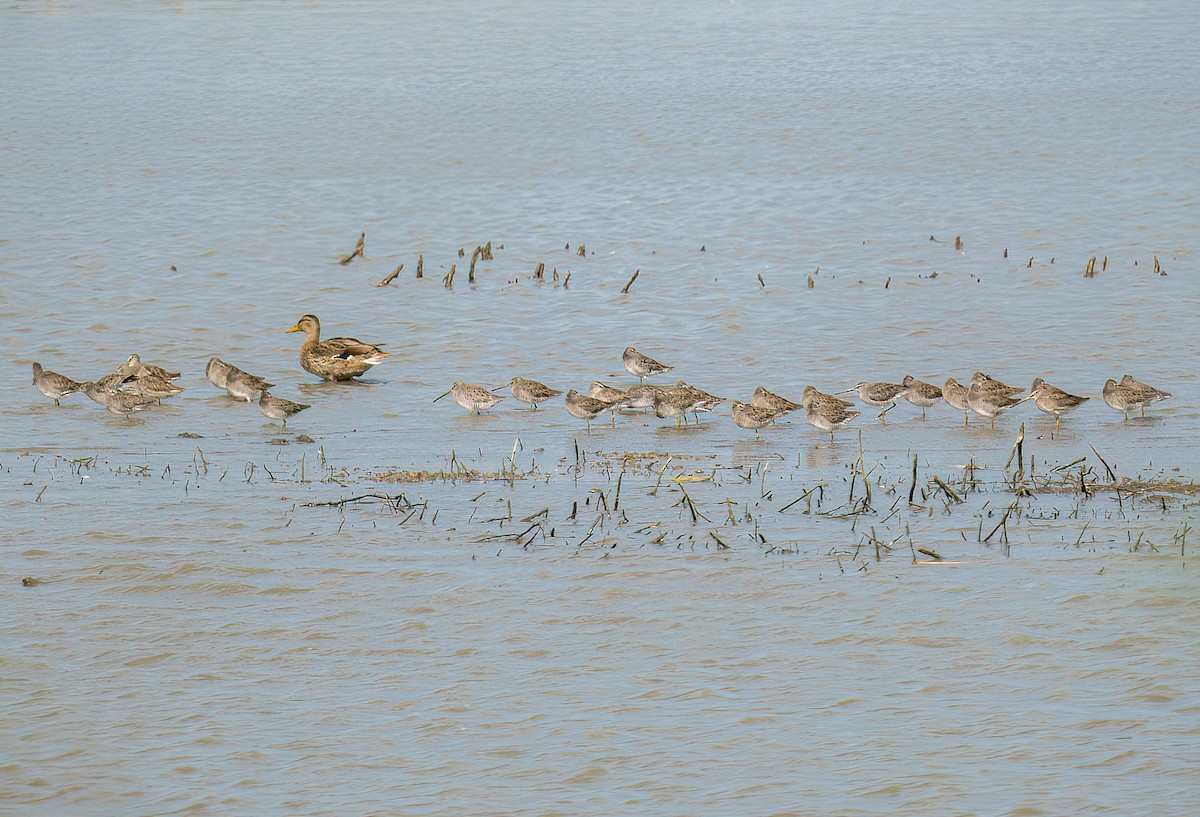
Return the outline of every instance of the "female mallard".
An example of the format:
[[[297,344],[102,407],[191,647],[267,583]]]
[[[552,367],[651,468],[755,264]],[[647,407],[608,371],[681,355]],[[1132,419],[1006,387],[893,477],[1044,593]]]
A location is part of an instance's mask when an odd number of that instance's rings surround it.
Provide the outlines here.
[[[338,337],[321,341],[320,336],[320,323],[316,316],[310,314],[302,317],[286,333],[302,331],[307,335],[300,352],[300,363],[305,370],[329,381],[346,381],[363,374],[372,366],[383,360],[389,353],[374,345],[368,344],[352,338]]]

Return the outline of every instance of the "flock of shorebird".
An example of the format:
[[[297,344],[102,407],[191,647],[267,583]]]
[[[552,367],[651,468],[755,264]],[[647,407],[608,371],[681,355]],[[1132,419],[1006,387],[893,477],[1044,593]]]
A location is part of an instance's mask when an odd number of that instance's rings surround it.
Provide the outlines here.
[[[730,400],[732,420],[742,428],[758,431],[793,411],[804,409],[810,424],[834,437],[834,432],[860,415],[840,394],[856,393],[862,402],[882,408],[881,419],[902,399],[926,411],[940,400],[963,412],[966,425],[972,412],[990,420],[994,429],[996,416],[1028,400],[1055,419],[1056,429],[1064,416],[1091,398],[1070,394],[1037,378],[1025,396],[1022,388],[1008,385],[976,371],[966,387],[949,377],[941,387],[906,376],[900,383],[864,382],[835,394],[824,394],[811,385],[804,388],[799,404],[759,387],[748,402]],[[679,428],[687,416],[710,412],[727,400],[680,381],[670,387],[648,384],[647,379],[674,369],[630,347],[623,352],[623,368],[641,382],[623,390],[593,380],[586,396],[571,388],[563,398],[569,415],[586,421],[590,433],[591,421],[607,411],[613,418],[619,409],[649,408],[658,418],[675,418]],[[184,391],[174,382],[181,374],[143,363],[135,353],[112,373],[94,381],[78,382],[33,363],[33,385],[56,402],[69,394],[81,392],[114,413],[126,415]],[[388,356],[379,346],[344,337],[321,340],[319,319],[306,314],[288,332],[304,332],[306,337],[300,351],[301,367],[327,381],[345,381],[361,375]],[[211,383],[235,398],[251,403],[256,397],[261,414],[286,424],[289,417],[310,407],[270,395],[271,384],[215,357],[209,361],[205,373]],[[461,406],[477,414],[490,409],[504,398],[494,392],[508,388],[513,398],[536,410],[538,405],[564,393],[532,379],[513,377],[505,385],[491,389],[457,380],[435,402],[449,395]],[[1109,378],[1102,390],[1103,402],[1126,417],[1172,395],[1125,375],[1119,382]]]

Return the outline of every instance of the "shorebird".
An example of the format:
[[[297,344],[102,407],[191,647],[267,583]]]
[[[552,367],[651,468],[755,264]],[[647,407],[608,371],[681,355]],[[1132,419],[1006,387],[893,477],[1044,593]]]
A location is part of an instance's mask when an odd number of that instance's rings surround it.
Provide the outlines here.
[[[449,394],[462,407],[478,415],[478,414],[489,409],[505,398],[494,394],[484,387],[459,381],[454,381],[449,390],[434,399],[435,403]]]
[[[298,403],[271,395],[266,389],[262,389],[258,403],[260,412],[265,416],[269,418],[282,421],[285,430],[288,418],[312,406]]]
[[[780,416],[802,408],[802,404],[796,403],[771,392],[759,385],[752,395],[750,405],[754,407],[770,410]]]
[[[617,403],[611,403],[579,393],[572,388],[566,394],[564,400],[568,413],[575,418],[586,420],[588,433],[590,434],[590,421],[604,411],[613,411],[621,405]]]
[[[110,412],[127,416],[155,402],[155,398],[120,390],[106,388],[97,382],[88,381],[81,384],[81,391],[94,401],[102,405]]]
[[[1134,379],[1130,375],[1125,375],[1120,384],[1109,378],[1103,388],[1103,398],[1106,404],[1115,410],[1123,413],[1127,422],[1129,412],[1135,409],[1140,409],[1144,417],[1145,406],[1172,396],[1170,393],[1155,388]]]
[[[1055,428],[1059,429],[1061,421],[1061,415],[1074,410],[1090,398],[1073,395],[1044,382],[1041,378],[1036,378],[1031,386],[1029,395],[1038,409],[1055,417]]]
[[[661,389],[655,394],[653,406],[655,415],[660,418],[676,417],[677,421],[677,428],[681,427],[684,416],[695,409],[699,405],[702,398],[689,388],[681,388],[679,386]]]
[[[208,362],[206,369],[206,376],[210,383],[221,389],[225,389],[226,385],[226,380],[230,372],[237,368],[213,356]]]
[[[947,379],[942,389],[942,393],[944,401],[954,408],[964,412],[964,425],[969,426],[970,407],[968,401],[968,387],[959,384],[953,377]]]
[[[904,394],[906,401],[922,409],[922,419],[926,419],[926,409],[936,404],[937,401],[943,397],[943,390],[935,385],[922,381],[917,380],[910,375],[906,375],[901,383],[906,390]]]
[[[81,390],[80,383],[55,372],[44,370],[40,363],[34,362],[32,366],[33,377],[32,384],[44,395],[54,400],[56,406],[61,405],[59,401],[63,397]]]
[[[904,385],[884,382],[860,382],[856,386],[840,393],[857,392],[861,400],[868,404],[885,408],[879,415],[880,419],[884,417],[888,411],[895,407],[895,401],[906,394],[907,389]]]
[[[660,389],[659,396],[666,395],[675,403],[691,403],[686,413],[694,413],[696,417],[696,423],[699,424],[698,414],[702,412],[706,413],[714,410],[725,398],[717,396],[692,386],[681,380],[673,386]]]
[[[979,388],[985,391],[993,391],[1008,395],[1012,395],[1017,394],[1023,391],[1022,387],[1011,386],[993,378],[984,373],[978,371],[973,374],[972,381],[973,385],[978,383]]]
[[[627,392],[604,384],[599,381],[593,381],[589,386],[588,393],[590,397],[612,405],[618,408],[628,406],[630,399]],[[615,418],[616,412],[615,407],[610,416],[613,428],[615,426]]]
[[[114,371],[96,381],[87,381],[80,383],[80,391],[95,402],[101,405],[106,405],[102,397],[106,394],[117,391],[127,380],[126,376]]]
[[[740,402],[735,400],[731,405],[731,415],[736,425],[742,428],[754,430],[756,438],[759,438],[759,429],[773,422],[784,413],[773,409]]]
[[[807,385],[802,392],[802,400],[801,405],[807,410],[824,407],[835,406],[843,408],[848,408],[853,405],[852,401],[844,400],[837,396],[821,392],[811,385]]]
[[[232,371],[227,374],[225,389],[230,396],[251,403],[261,392],[275,386],[263,378],[249,374],[235,367],[231,367]]]
[[[117,368],[116,372],[128,378],[140,379],[149,376],[154,376],[168,381],[181,377],[181,372],[170,372],[160,367],[142,363],[139,355],[135,353],[129,356],[126,362]]]
[[[592,397],[608,403],[624,402],[629,400],[629,396],[627,392],[607,385],[599,381],[592,381],[589,385],[588,394]]]
[[[967,400],[969,408],[973,411],[991,420],[991,428],[995,427],[995,418],[1005,411],[1029,399],[1030,397],[1016,398],[1000,389],[988,385],[986,376],[976,372],[967,391]]]
[[[133,379],[121,386],[121,390],[153,398],[161,405],[161,399],[176,396],[186,389],[174,384],[169,380],[153,374],[147,374]]]
[[[513,398],[523,403],[530,405],[532,411],[537,409],[537,404],[563,394],[561,390],[553,389],[538,381],[513,376],[505,386],[498,387],[501,389],[506,388],[510,389]]]
[[[834,441],[834,432],[858,416],[860,412],[849,409],[845,406],[825,401],[813,401],[807,409],[807,418],[809,423],[820,430],[829,432],[832,444]]]
[[[654,401],[655,396],[661,387],[646,383],[638,383],[629,388],[626,393],[628,397],[627,407],[632,408],[653,409]]]
[[[639,352],[632,347],[627,347],[623,353],[623,360],[624,368],[631,374],[640,378],[643,382],[649,377],[672,370],[673,366],[663,364]]]
[[[299,357],[302,368],[328,381],[346,381],[363,374],[374,365],[380,362],[390,354],[378,346],[362,342],[354,338],[338,337],[320,340],[320,322],[316,316],[309,314],[301,317],[286,333],[304,332],[306,336]]]

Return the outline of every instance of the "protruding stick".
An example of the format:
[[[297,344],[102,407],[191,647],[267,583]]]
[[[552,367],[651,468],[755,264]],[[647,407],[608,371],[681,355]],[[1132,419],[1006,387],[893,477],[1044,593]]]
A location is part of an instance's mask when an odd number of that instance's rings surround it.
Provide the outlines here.
[[[627,294],[629,290],[632,285],[636,280],[640,274],[640,270],[635,270],[633,275],[626,284],[621,291],[621,294]]]
[[[340,260],[340,265],[346,265],[356,257],[363,257],[365,245],[365,231],[361,232],[355,249],[352,253]]]
[[[388,285],[396,278],[397,278],[405,266],[402,262],[395,270],[381,280],[377,285],[377,287],[382,287]]]

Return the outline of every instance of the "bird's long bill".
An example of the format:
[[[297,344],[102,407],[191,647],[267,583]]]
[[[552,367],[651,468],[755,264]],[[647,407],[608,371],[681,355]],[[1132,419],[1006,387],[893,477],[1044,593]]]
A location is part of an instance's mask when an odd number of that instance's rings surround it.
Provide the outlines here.
[[[436,402],[443,398],[451,393],[452,392],[448,390],[448,391],[444,393],[438,397],[433,400],[432,402]]]
[[[501,386],[495,387],[490,389],[491,392],[496,392],[504,389],[508,387],[506,384],[505,386]]]
[[[285,333],[292,333],[302,331],[300,326],[298,324],[285,331]]]
[[[855,393],[859,390],[856,386],[851,388],[837,392],[838,395],[843,394]]]

